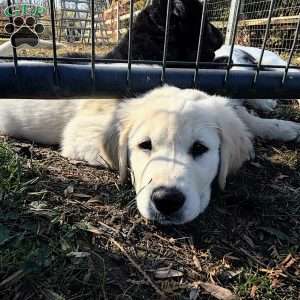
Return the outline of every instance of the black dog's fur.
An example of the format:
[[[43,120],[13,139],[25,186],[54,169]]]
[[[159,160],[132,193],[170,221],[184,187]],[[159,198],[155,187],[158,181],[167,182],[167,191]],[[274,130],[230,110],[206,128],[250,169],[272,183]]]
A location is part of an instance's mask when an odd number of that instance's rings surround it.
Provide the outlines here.
[[[202,5],[199,0],[171,0],[171,7],[167,59],[174,61],[195,61],[196,57],[200,28],[202,13]],[[143,9],[134,22],[132,30],[132,58],[138,60],[161,60],[163,55],[163,49],[167,8],[167,0],[154,0],[153,4]],[[214,58],[214,53],[223,43],[223,36],[217,29],[206,20],[205,23],[201,55],[201,61],[212,61]],[[105,56],[105,58],[126,59],[128,54],[128,32],[113,50]]]
[[[198,43],[202,13],[202,3],[198,0],[171,0],[171,4],[167,60],[172,61],[195,61],[197,52]],[[167,9],[167,0],[153,0],[153,3],[141,11],[134,22],[132,30],[132,58],[135,60],[154,60],[161,61],[163,56],[163,50]],[[206,19],[204,29],[200,61],[205,62],[213,61],[215,55],[214,53],[223,43],[223,37],[219,30],[217,29]],[[128,32],[113,50],[101,58],[114,59],[127,59],[128,55]],[[69,52],[68,56],[75,57],[82,57],[90,56],[85,54],[81,55]]]

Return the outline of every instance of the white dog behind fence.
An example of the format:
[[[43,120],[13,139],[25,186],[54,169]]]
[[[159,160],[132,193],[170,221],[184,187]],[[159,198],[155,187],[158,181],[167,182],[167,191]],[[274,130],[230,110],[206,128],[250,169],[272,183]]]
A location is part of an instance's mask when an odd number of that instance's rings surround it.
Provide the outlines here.
[[[248,113],[246,109],[233,100],[222,97],[208,95],[200,91],[188,89],[184,90],[173,87],[165,86],[151,91],[140,97],[123,101],[114,99],[82,100],[51,100],[5,99],[0,100],[0,130],[2,134],[25,138],[39,143],[60,144],[63,156],[72,159],[85,161],[90,164],[119,170],[122,182],[127,178],[127,172],[130,167],[132,180],[137,194],[137,207],[144,217],[164,223],[180,224],[188,222],[204,211],[209,202],[213,180],[216,178],[221,188],[225,187],[227,175],[238,170],[244,162],[253,156],[252,136],[256,136],[268,139],[300,142],[300,124],[276,119],[263,119]]]
[[[254,47],[243,46],[239,45],[234,45],[231,62],[232,66],[231,70],[238,70],[255,69],[259,61],[262,51],[262,49]],[[263,70],[276,71],[281,71],[284,69],[276,69],[276,66],[286,66],[287,62],[281,58],[278,54],[268,50],[264,50],[261,67]],[[273,111],[277,104],[277,99],[247,99],[246,102],[254,108],[259,110],[266,111]],[[230,55],[231,46],[224,45],[215,52],[215,62],[219,62],[221,63],[228,62]],[[299,72],[299,69],[289,69],[289,73]],[[248,67],[242,66],[235,66],[235,65],[244,64],[253,65]],[[274,66],[274,68],[265,68],[264,65],[269,66]],[[300,104],[300,100],[298,100],[299,105]]]

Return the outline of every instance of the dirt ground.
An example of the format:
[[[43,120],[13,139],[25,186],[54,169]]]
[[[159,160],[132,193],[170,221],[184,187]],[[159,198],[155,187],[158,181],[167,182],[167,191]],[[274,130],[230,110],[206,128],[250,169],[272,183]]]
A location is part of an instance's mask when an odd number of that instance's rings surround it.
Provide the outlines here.
[[[300,299],[300,155],[299,146],[292,143],[286,144],[256,140],[256,159],[245,164],[236,176],[231,177],[224,192],[216,191],[207,211],[191,223],[183,226],[163,226],[145,221],[139,214],[136,208],[134,193],[130,185],[120,187],[117,173],[88,166],[82,163],[69,161],[61,157],[57,148],[38,145],[1,136],[0,144],[5,150],[0,158],[0,172],[2,185],[0,191],[0,299],[162,299],[165,295],[166,299],[281,299],[289,300]],[[266,115],[300,121],[300,108],[295,105],[280,105],[276,112]]]

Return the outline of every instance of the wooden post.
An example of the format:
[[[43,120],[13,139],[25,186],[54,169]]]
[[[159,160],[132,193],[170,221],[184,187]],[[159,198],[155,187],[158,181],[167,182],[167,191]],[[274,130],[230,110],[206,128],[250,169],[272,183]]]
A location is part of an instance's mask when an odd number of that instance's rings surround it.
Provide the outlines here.
[[[116,42],[118,42],[120,37],[119,34],[120,34],[119,29],[120,23],[119,8],[119,1],[117,1],[117,10],[116,15],[117,13],[116,19],[117,17],[116,22]]]
[[[225,45],[230,45],[236,41],[233,41],[234,31],[234,24],[237,22],[238,18],[238,0],[231,0],[228,22],[227,27],[225,39]],[[243,8],[244,7],[243,2],[244,4],[244,0],[241,0],[241,8]],[[241,10],[242,12],[242,9]]]

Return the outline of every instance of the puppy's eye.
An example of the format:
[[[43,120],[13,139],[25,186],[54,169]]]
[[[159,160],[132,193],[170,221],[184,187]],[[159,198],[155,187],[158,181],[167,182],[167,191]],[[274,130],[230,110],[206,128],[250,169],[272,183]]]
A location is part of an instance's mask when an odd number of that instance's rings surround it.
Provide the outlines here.
[[[189,153],[194,159],[200,156],[209,150],[208,149],[208,148],[202,144],[198,141],[197,141],[195,142],[194,142],[189,151]]]
[[[152,145],[151,140],[146,140],[148,141],[145,141],[139,144],[138,147],[143,150],[147,150],[150,151],[152,150]]]

